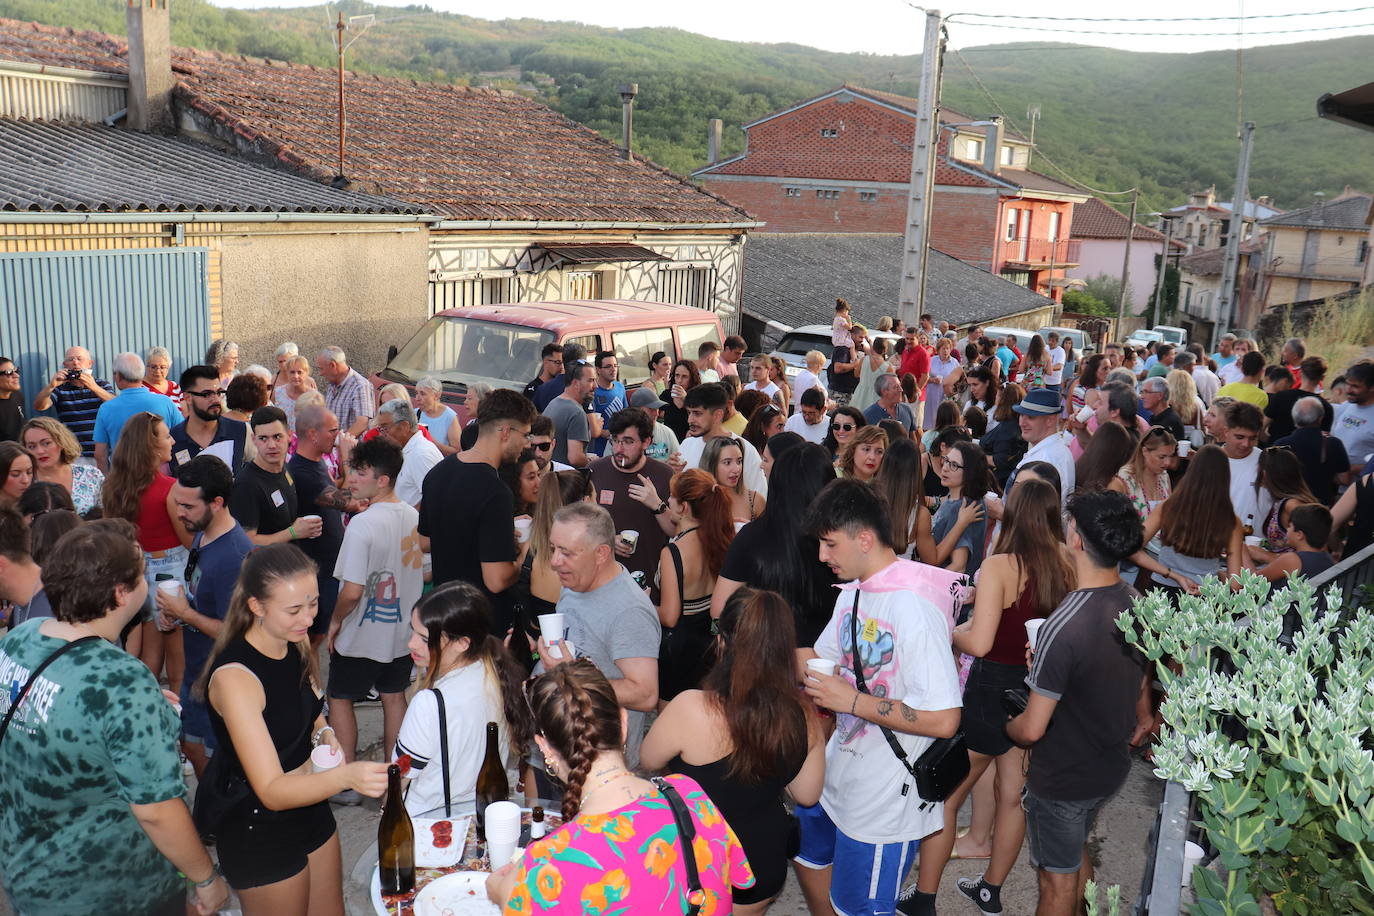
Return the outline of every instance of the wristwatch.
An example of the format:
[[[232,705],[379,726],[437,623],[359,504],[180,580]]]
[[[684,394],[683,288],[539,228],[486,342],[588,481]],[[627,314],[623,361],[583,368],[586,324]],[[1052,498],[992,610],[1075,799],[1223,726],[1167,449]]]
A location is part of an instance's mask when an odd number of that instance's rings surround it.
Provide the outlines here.
[[[669,504],[667,501],[663,501],[657,508],[653,510],[652,514],[656,516],[665,512],[669,508]]]

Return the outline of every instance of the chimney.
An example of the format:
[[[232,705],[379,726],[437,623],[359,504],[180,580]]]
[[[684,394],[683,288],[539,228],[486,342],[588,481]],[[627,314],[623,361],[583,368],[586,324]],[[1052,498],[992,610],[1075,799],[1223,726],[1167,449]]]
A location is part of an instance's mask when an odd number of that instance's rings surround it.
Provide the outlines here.
[[[986,129],[986,138],[984,146],[983,166],[986,171],[996,174],[1000,171],[1001,150],[1004,130],[1002,117],[992,117]]]
[[[618,91],[622,101],[622,129],[623,143],[621,151],[621,157],[627,160],[631,159],[633,125],[633,104],[638,92],[638,85],[634,83],[628,83],[620,86]]]
[[[715,164],[719,159],[723,123],[721,119],[708,119],[708,164]]]
[[[126,17],[129,86],[127,98],[127,123],[130,128],[144,132],[171,128],[171,92],[174,85],[170,56],[170,30],[167,0],[127,0]]]

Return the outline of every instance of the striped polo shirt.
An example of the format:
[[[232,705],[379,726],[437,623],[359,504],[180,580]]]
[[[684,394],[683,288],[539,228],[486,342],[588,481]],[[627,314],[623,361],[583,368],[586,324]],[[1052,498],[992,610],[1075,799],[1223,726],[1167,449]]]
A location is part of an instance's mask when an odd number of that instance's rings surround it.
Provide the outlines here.
[[[74,434],[81,446],[83,455],[90,457],[94,455],[93,435],[96,413],[104,401],[84,386],[65,381],[51,393],[58,418]],[[109,381],[95,379],[98,386],[113,394],[114,390]]]

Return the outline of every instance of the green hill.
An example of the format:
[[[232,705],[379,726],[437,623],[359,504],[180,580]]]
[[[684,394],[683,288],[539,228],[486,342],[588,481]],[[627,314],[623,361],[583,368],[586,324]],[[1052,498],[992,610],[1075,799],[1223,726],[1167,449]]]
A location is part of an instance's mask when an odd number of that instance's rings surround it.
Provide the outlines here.
[[[636,150],[682,174],[704,163],[707,119],[718,116],[726,123],[724,155],[743,150],[739,125],[845,82],[914,95],[920,57],[833,53],[806,47],[722,41],[675,29],[610,29],[573,23],[526,20],[491,21],[430,11],[427,7],[377,8],[352,0],[342,5],[346,15],[375,11],[379,20],[348,52],[347,66],[358,71],[514,89],[536,95],[565,114],[619,139],[619,83],[637,81]],[[1142,212],[1179,203],[1187,192],[1215,184],[1222,199],[1230,197],[1237,153],[1234,51],[1161,54],[1031,42],[972,48],[947,55],[943,99],[950,106],[982,117],[996,111],[963,62],[965,58],[1012,121],[1024,130],[1027,107],[1041,107],[1035,138],[1043,154],[1080,181],[1107,189],[1142,187]],[[1245,54],[1245,118],[1258,122],[1251,195],[1269,194],[1283,208],[1307,205],[1318,190],[1332,196],[1347,185],[1374,191],[1374,135],[1314,117],[1317,96],[1368,82],[1374,35],[1259,48]],[[177,44],[328,66],[333,65],[332,32],[321,8],[229,10],[198,0],[178,0],[173,6],[173,37]],[[0,16],[123,33],[123,5],[109,0],[0,0]],[[1043,157],[1033,167],[1059,176]]]

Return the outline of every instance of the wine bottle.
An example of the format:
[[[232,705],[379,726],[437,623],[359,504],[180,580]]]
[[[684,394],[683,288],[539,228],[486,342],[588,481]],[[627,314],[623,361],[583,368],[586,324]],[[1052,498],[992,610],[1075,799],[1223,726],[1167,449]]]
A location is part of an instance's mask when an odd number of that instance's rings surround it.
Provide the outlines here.
[[[487,722],[486,727],[486,748],[484,760],[478,774],[475,788],[478,837],[481,842],[485,844],[485,817],[486,807],[495,802],[508,800],[510,792],[508,778],[504,762],[500,753],[498,725],[494,722]]]
[[[382,895],[395,895],[408,893],[415,889],[414,838],[413,825],[404,805],[401,789],[401,776],[399,766],[392,764],[388,769],[388,790],[378,829],[379,870],[381,891]]]

